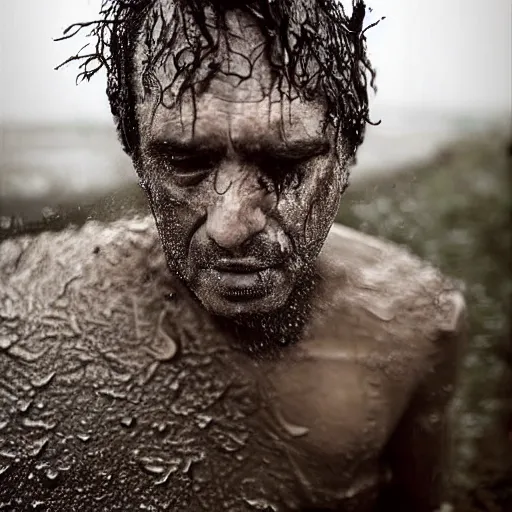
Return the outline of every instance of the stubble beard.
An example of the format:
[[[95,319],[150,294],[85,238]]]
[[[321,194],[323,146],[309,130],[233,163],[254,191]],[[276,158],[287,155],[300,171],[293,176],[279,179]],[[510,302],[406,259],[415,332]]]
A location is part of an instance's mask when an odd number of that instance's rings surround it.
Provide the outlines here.
[[[284,305],[270,312],[260,313],[248,313],[228,318],[213,315],[214,321],[219,328],[229,334],[238,349],[251,354],[266,357],[276,357],[282,353],[283,349],[300,341],[303,336],[310,317],[313,294],[318,278],[313,265],[309,265],[301,271],[287,300]]]

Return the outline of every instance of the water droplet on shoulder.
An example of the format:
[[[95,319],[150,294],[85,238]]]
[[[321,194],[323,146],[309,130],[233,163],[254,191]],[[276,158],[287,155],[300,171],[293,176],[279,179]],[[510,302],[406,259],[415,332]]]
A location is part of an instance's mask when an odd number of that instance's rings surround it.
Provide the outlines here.
[[[45,473],[44,477],[44,482],[48,487],[52,488],[56,487],[59,483],[60,479],[60,474],[57,470],[50,468],[48,468]]]
[[[135,418],[130,416],[125,416],[127,417],[123,417],[120,422],[124,427],[129,428],[134,427],[136,422]]]
[[[32,400],[19,400],[17,404],[18,409],[22,414],[27,413],[29,409],[33,402]]]
[[[52,372],[42,377],[36,378],[31,379],[31,383],[33,387],[40,388],[42,388],[48,385],[53,379],[55,375],[55,372]]]

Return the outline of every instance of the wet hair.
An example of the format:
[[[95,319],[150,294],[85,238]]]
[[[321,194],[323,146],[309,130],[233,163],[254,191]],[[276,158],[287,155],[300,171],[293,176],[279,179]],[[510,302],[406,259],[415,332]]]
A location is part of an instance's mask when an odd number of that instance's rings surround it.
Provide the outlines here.
[[[102,68],[107,72],[107,95],[124,150],[131,156],[136,156],[139,144],[139,133],[135,110],[136,100],[133,77],[137,44],[144,43],[146,52],[142,74],[142,83],[145,91],[159,87],[163,98],[166,87],[155,82],[154,69],[171,58],[175,71],[170,84],[177,88],[177,102],[188,92],[195,102],[196,89],[206,83],[219,69],[218,54],[222,36],[226,44],[225,16],[227,11],[237,9],[250,14],[257,23],[266,43],[264,49],[282,97],[292,97],[296,93],[306,99],[322,96],[327,107],[325,123],[334,127],[337,134],[343,138],[345,156],[352,157],[363,140],[366,124],[370,123],[368,100],[368,78],[374,88],[375,74],[367,55],[364,22],[366,7],[363,0],[352,0],[352,14],[348,16],[340,1],[335,0],[103,0],[98,20],[76,23],[67,28],[60,40],[70,38],[85,29],[95,42],[87,45],[63,63],[78,62],[80,71],[76,81],[89,80]],[[206,7],[214,13],[215,27],[206,16]],[[164,12],[166,1],[172,11]],[[250,78],[250,74],[239,79]]]

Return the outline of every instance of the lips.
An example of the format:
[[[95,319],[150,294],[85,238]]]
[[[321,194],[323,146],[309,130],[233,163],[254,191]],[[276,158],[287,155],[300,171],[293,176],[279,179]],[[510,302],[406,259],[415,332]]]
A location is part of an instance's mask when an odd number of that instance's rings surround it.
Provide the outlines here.
[[[279,269],[268,265],[254,259],[245,259],[241,260],[231,259],[226,259],[218,261],[213,268],[206,270],[207,278],[218,294],[230,301],[237,302],[259,299],[271,293],[277,277],[279,273]]]
[[[246,258],[242,259],[221,259],[213,266],[213,270],[221,272],[244,274],[259,272],[276,266],[275,264],[270,264],[261,262],[253,258]]]

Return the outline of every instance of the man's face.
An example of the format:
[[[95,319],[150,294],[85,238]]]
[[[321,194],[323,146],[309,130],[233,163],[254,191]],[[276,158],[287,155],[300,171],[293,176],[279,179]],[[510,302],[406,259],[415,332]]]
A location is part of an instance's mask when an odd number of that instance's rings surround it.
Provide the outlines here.
[[[263,38],[251,20],[238,12],[228,17],[230,51],[226,50],[220,69],[209,83],[193,97],[186,95],[179,106],[169,107],[172,93],[162,103],[155,92],[143,94],[141,84],[135,84],[139,94],[137,109],[141,141],[138,171],[147,185],[147,190],[169,266],[207,310],[216,315],[235,317],[247,314],[272,312],[284,306],[291,293],[310,272],[335,216],[339,202],[341,170],[336,156],[334,135],[323,129],[325,108],[321,101],[305,102],[297,98],[291,100],[282,96],[277,86],[273,86],[269,64],[261,54]],[[156,78],[162,85],[169,84],[174,74],[166,65],[155,69]],[[252,62],[251,78],[241,81],[238,75],[247,75],[248,62]]]

